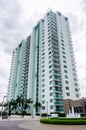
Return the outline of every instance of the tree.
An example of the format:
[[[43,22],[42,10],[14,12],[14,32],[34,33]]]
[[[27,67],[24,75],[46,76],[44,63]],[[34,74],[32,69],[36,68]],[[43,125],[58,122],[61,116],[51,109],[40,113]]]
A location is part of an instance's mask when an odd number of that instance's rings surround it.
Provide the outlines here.
[[[26,114],[26,110],[29,108],[30,110],[30,104],[33,102],[31,98],[27,99],[23,97],[23,95],[19,96],[17,96],[16,102],[18,107],[17,108],[19,112],[20,110],[20,113],[24,116]]]
[[[11,103],[11,110],[15,112],[16,112],[17,106],[17,101],[13,99],[10,101],[9,107]]]
[[[31,98],[27,99],[25,98],[21,95],[22,96],[16,96],[18,97],[14,100],[15,99],[12,99],[8,102],[3,105],[7,108],[5,109],[8,110],[8,115],[11,115],[11,112],[16,112],[14,113],[18,112],[24,116],[26,114],[26,110],[29,109],[30,109],[30,104],[33,102]]]
[[[35,107],[38,112],[39,113],[35,113],[38,114],[40,113],[40,109],[42,105],[41,104],[40,102],[36,102],[34,106],[35,106]]]

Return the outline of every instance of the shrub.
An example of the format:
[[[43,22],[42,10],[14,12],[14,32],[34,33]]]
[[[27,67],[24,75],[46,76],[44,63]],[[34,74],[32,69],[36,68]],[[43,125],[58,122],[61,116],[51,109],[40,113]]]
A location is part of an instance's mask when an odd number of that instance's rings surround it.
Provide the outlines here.
[[[40,116],[40,114],[38,113],[36,113],[36,116]]]
[[[17,111],[16,110],[15,115],[19,115],[19,112]]]
[[[26,111],[22,111],[21,115],[22,113],[22,116],[26,115]]]
[[[41,117],[47,117],[47,113],[43,113],[42,112]]]
[[[53,124],[60,125],[58,124],[65,125],[86,125],[86,118],[81,119],[83,118],[79,118],[75,119],[76,118],[72,119],[65,118],[61,119],[63,118],[59,119],[61,118],[55,118],[51,119],[53,118],[48,119],[46,118],[42,118],[44,119],[40,119],[41,124],[42,123],[49,124]]]
[[[31,116],[31,113],[26,114],[30,116]]]
[[[2,119],[7,119],[8,117],[8,116],[7,112],[3,111],[5,112],[2,112]]]
[[[64,113],[58,113],[58,117],[66,117],[66,114]]]

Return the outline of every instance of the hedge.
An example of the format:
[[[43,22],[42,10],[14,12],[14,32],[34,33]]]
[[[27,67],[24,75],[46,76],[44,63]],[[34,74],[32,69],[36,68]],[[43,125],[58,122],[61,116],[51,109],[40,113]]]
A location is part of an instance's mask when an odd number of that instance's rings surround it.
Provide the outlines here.
[[[62,118],[64,119],[60,118],[55,119],[57,118],[52,118],[46,119],[48,118],[44,118],[40,119],[41,124],[42,123],[49,124],[60,125],[58,124],[65,125],[86,125],[86,118],[70,118],[72,119],[66,118]]]

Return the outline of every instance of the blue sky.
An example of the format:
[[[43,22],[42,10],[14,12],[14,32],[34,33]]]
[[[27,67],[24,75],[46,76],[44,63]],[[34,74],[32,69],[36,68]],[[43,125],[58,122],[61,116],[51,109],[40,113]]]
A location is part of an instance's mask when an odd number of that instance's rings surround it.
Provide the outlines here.
[[[75,55],[77,70],[81,93],[81,97],[86,97],[86,0],[71,0],[73,1],[67,0],[22,0],[0,0],[0,101],[2,101],[3,96],[6,95],[7,91],[8,82],[10,69],[12,54],[13,49],[17,47],[17,46],[21,41],[21,40],[25,38],[31,33],[32,29],[32,28],[40,18],[42,18],[46,12],[50,9],[51,9],[54,11],[58,10],[59,11],[64,15],[68,17],[70,22],[70,26],[71,30],[73,45],[75,53]]]

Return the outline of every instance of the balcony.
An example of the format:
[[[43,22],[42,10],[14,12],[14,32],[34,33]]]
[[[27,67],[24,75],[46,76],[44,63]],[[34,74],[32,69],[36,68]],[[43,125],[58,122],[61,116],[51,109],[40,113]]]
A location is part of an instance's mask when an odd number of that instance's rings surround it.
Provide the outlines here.
[[[63,99],[63,96],[54,96],[55,99]]]
[[[58,101],[59,102],[54,102],[55,105],[63,105],[62,102]]]

